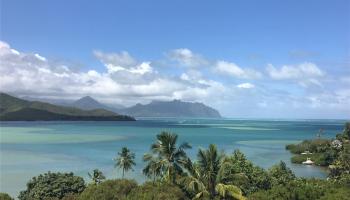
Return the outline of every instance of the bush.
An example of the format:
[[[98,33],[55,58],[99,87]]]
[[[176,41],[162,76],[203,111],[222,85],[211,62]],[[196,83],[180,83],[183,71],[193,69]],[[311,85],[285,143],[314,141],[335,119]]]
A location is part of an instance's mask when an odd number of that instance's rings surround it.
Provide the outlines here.
[[[108,180],[96,185],[94,184],[89,185],[79,197],[78,200],[94,200],[98,199],[105,200],[117,200],[126,199],[128,195],[131,191],[137,187],[137,185],[136,181],[132,180],[122,179],[117,179],[115,180]]]
[[[184,193],[182,192],[180,188],[175,185],[165,183],[155,182],[157,183],[147,182],[133,190],[128,197],[128,200],[135,200],[139,199],[146,200],[184,200],[188,199]]]
[[[248,197],[249,200],[296,200],[296,199],[300,200],[319,199],[329,187],[328,188],[329,184],[324,180],[308,179],[296,179],[289,182],[284,185],[276,185],[269,190],[261,190],[253,194]]]
[[[65,196],[60,200],[77,200],[79,195],[77,194],[69,194]]]
[[[284,185],[295,179],[296,177],[295,175],[290,168],[289,169],[286,165],[282,160],[280,163],[271,167],[268,172],[270,177],[271,177],[271,182],[273,186],[278,185]]]
[[[342,187],[338,187],[340,188],[333,188],[329,189],[325,192],[324,196],[321,197],[320,200],[350,200],[350,195],[349,197],[350,192],[350,188]]]
[[[11,198],[8,194],[4,193],[0,193],[0,200],[13,200],[13,198]]]
[[[232,184],[238,186],[242,191],[244,195],[246,195],[256,191],[260,189],[269,189],[271,184],[271,180],[268,174],[264,169],[254,165],[252,162],[247,159],[243,153],[238,150],[235,150],[232,155],[226,157],[223,163],[224,167],[222,169],[219,173],[220,178],[222,179],[223,183],[228,184]]]
[[[340,199],[344,200],[349,199],[350,188],[345,187],[336,183],[325,180],[315,179],[297,179],[287,183],[286,185],[277,185],[269,190],[261,190],[253,194],[248,197],[249,200],[297,200],[295,199],[302,200],[316,199],[327,200],[340,200]]]
[[[85,184],[83,178],[76,176],[72,173],[53,173],[49,172],[42,175],[42,174],[36,177],[33,177],[27,184],[27,188],[25,191],[21,191],[18,198],[21,200],[41,200],[52,199],[56,198],[61,199],[68,194],[78,194],[82,192],[85,188]]]

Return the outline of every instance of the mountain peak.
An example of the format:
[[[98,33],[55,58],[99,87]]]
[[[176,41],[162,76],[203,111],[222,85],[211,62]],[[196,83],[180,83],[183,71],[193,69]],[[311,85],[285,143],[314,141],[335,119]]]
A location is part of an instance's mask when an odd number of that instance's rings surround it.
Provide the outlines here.
[[[98,101],[89,96],[85,96],[81,98],[76,101],[91,101],[98,102]]]
[[[192,102],[187,102],[176,99],[169,101],[152,101],[148,104],[142,105],[144,104],[137,104],[134,106],[121,110],[122,114],[127,114],[138,117],[200,117],[217,118],[221,117],[220,113],[216,110],[202,103]]]
[[[72,106],[75,107],[85,110],[90,110],[94,109],[103,108],[104,106],[96,100],[89,96],[85,96],[77,100],[72,103]]]

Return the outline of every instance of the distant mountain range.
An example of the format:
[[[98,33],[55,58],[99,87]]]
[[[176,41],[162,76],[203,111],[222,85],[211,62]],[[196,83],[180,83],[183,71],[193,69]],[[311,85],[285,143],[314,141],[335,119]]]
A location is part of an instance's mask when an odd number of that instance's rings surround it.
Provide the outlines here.
[[[20,98],[22,98],[26,100],[33,101],[37,101],[49,103],[56,105],[64,106],[73,107],[79,108],[85,110],[98,109],[102,109],[109,110],[115,112],[119,111],[119,109],[121,109],[125,108],[124,106],[116,104],[110,105],[103,104],[92,98],[93,97],[87,96],[83,97],[77,100],[58,99],[40,98],[33,97],[29,96],[24,96]]]
[[[38,101],[30,101],[22,99],[9,95],[5,93],[0,93],[0,121],[37,121],[64,120],[95,121],[132,121],[136,119],[125,115],[121,115],[114,113],[114,112],[99,108],[88,110],[84,110],[74,107],[68,107],[56,105],[51,104]]]
[[[52,104],[61,105],[77,108],[84,110],[101,109],[108,110],[117,113],[130,116],[137,117],[190,117],[213,118],[221,118],[220,113],[216,110],[202,103],[190,102],[186,102],[178,100],[168,101],[153,101],[148,104],[137,104],[133,106],[126,108],[120,105],[116,106],[118,107],[103,104],[93,98],[89,96],[85,96],[75,101],[60,100],[50,99],[37,99],[44,101],[52,103]],[[35,100],[35,98],[25,97],[27,99]]]

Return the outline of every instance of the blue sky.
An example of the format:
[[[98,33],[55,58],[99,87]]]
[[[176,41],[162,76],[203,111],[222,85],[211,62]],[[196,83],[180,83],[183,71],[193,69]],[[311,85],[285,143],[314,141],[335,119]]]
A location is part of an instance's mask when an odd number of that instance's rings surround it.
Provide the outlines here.
[[[1,40],[3,44],[2,72],[8,77],[2,84],[1,90],[22,95],[31,95],[53,98],[61,97],[76,98],[80,95],[90,95],[106,103],[120,103],[128,105],[138,102],[146,103],[152,100],[167,100],[175,98],[191,101],[200,101],[218,108],[225,116],[238,117],[299,118],[350,118],[349,88],[350,79],[350,1],[276,1],[154,1],[32,1],[2,0],[1,5]],[[33,74],[43,77],[42,68],[51,72],[46,79],[23,82]],[[22,79],[18,79],[18,70],[12,69],[21,67],[28,70]],[[67,76],[62,81],[62,65],[68,68]],[[58,90],[65,83],[69,84],[70,89]],[[11,49],[19,52],[16,59],[11,53]],[[35,54],[46,59],[42,64]],[[20,81],[17,87],[10,86],[14,81]],[[107,87],[106,92],[95,91]],[[11,69],[5,63],[13,65]],[[50,84],[43,83],[52,80]]]

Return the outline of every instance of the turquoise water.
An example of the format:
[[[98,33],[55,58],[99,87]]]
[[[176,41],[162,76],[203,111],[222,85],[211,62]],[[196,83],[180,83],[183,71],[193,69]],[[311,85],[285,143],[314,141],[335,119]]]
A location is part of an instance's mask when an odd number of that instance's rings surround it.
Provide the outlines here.
[[[211,143],[216,144],[227,153],[231,153],[235,149],[239,149],[244,152],[246,156],[256,164],[266,169],[282,160],[286,162],[298,176],[326,178],[327,172],[322,168],[311,166],[295,165],[290,163],[290,153],[285,150],[285,144],[295,143],[305,139],[314,138],[321,127],[325,130],[323,137],[331,138],[342,130],[344,121],[336,120],[303,120],[291,121],[257,120],[242,120],[226,119],[220,120],[198,119],[141,119],[135,122],[11,122],[1,123],[0,130],[0,167],[1,171],[0,191],[16,196],[20,190],[24,189],[27,181],[32,177],[48,171],[72,171],[86,178],[88,172],[96,168],[100,169],[109,177],[121,177],[121,172],[113,168],[113,159],[122,147],[126,146],[136,153],[137,163],[134,172],[126,173],[127,177],[134,178],[139,181],[144,181],[145,177],[141,173],[143,166],[142,157],[145,152],[149,151],[150,144],[154,141],[156,134],[163,130],[178,133],[180,141],[187,141],[194,147],[187,152],[194,159],[198,148],[205,148]]]

